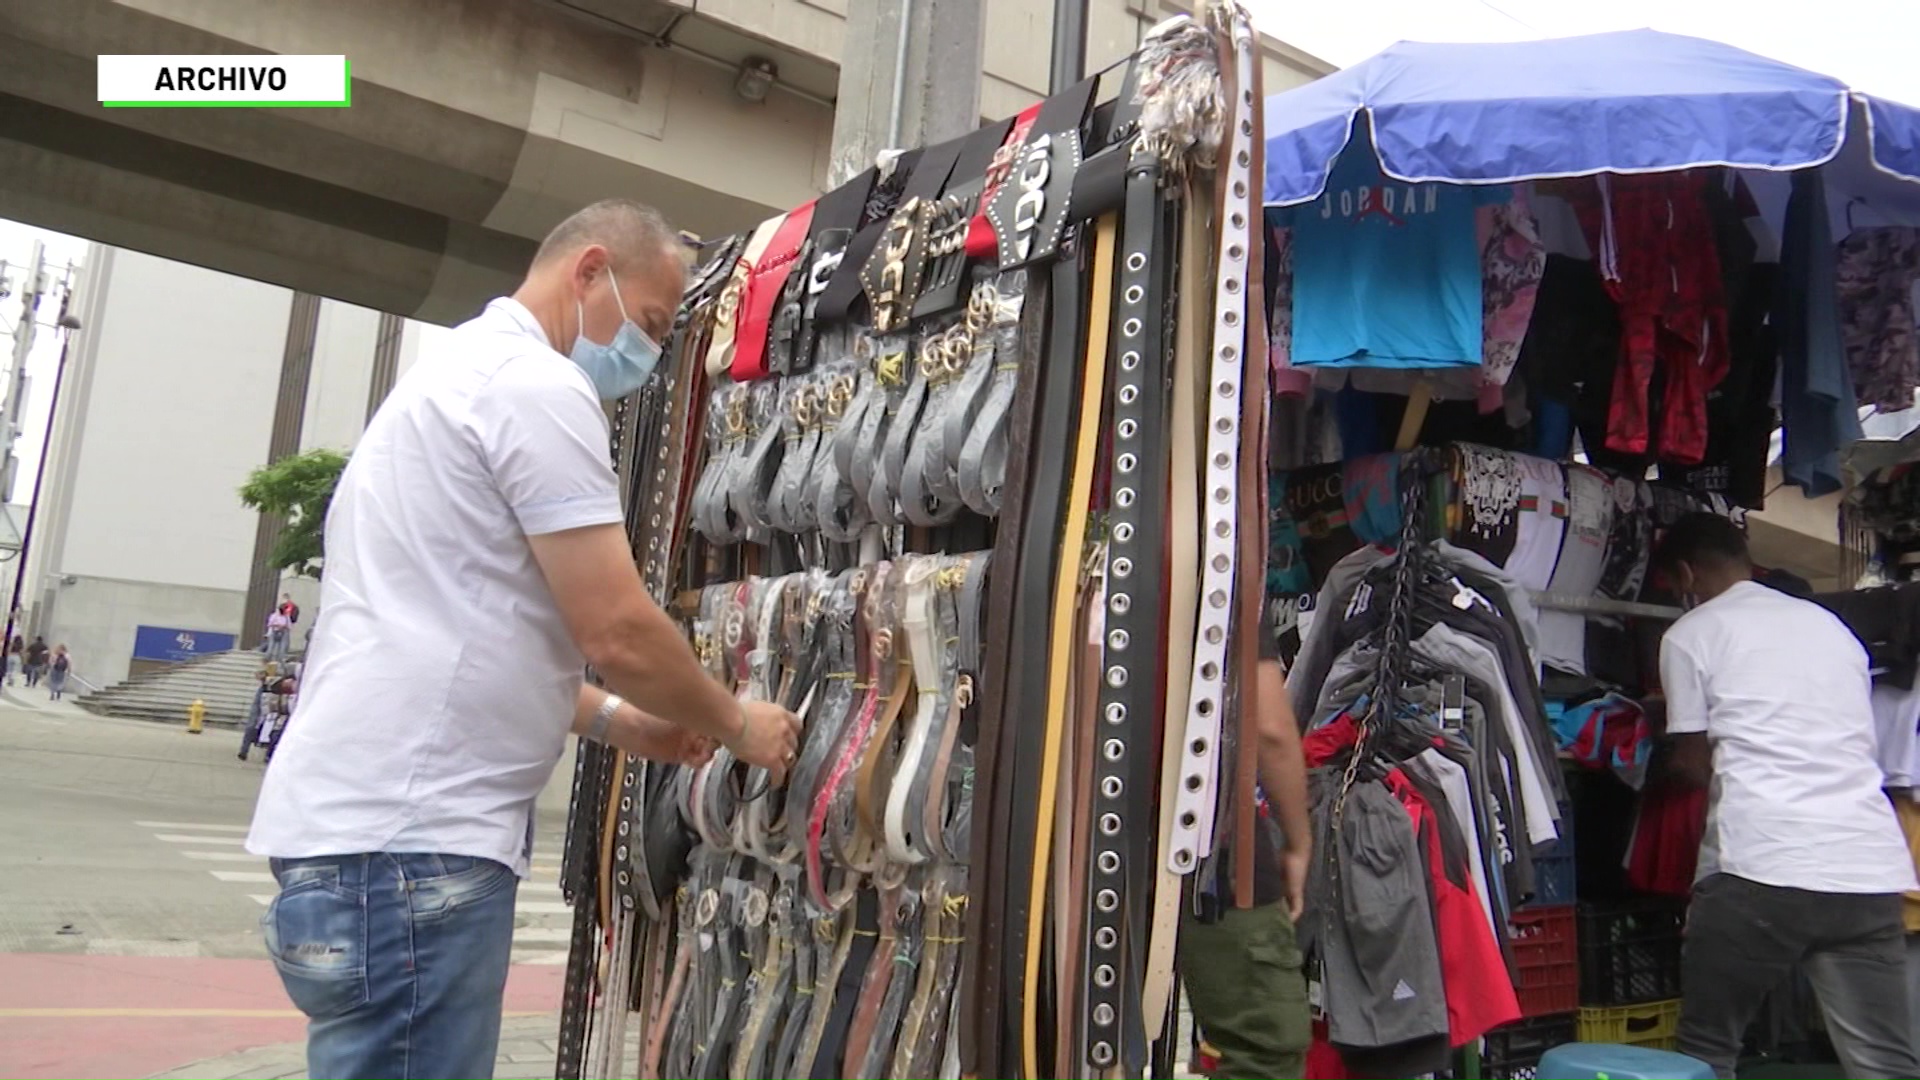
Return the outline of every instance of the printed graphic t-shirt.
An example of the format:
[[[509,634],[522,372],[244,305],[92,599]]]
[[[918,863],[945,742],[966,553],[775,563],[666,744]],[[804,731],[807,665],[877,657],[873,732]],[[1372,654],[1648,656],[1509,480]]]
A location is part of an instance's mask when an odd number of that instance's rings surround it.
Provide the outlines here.
[[[1294,208],[1288,221],[1293,229],[1293,365],[1419,368],[1480,365],[1483,357],[1482,276],[1476,233],[1476,208],[1510,200],[1511,188],[1409,183],[1384,176],[1368,138],[1355,136],[1333,167],[1325,195],[1311,204]]]

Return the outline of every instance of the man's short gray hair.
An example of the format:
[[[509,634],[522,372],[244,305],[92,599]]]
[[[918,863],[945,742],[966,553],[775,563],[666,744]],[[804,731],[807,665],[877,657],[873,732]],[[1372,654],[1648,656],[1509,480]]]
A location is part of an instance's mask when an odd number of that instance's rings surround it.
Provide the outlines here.
[[[615,266],[627,266],[661,257],[679,257],[682,244],[678,234],[659,212],[644,204],[630,199],[612,198],[596,202],[572,214],[553,229],[541,244],[534,258],[535,265],[569,254],[588,244],[598,244],[607,248]]]

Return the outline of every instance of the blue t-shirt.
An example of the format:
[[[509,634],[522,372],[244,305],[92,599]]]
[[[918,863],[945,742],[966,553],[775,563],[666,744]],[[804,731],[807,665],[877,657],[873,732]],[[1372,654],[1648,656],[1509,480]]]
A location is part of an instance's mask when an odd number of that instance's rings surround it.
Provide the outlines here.
[[[1294,267],[1292,365],[1301,366],[1400,368],[1472,366],[1482,363],[1483,316],[1480,256],[1474,215],[1478,206],[1510,200],[1511,188],[1433,183],[1413,184],[1384,177],[1368,139],[1356,136],[1334,165],[1325,194],[1313,203],[1291,209]]]

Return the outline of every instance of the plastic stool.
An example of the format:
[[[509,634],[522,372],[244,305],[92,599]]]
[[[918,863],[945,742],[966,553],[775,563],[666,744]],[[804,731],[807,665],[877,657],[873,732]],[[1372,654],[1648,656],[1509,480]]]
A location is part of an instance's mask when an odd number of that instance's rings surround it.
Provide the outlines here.
[[[1694,1058],[1677,1053],[1626,1045],[1594,1043],[1571,1043],[1549,1050],[1541,1059],[1535,1075],[1560,1080],[1715,1080],[1715,1075],[1710,1066]]]

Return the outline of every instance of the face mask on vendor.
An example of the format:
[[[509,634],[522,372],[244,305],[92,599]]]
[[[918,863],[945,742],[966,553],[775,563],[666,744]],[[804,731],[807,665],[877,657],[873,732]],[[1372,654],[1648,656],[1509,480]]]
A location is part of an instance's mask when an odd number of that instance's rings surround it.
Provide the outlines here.
[[[588,338],[585,331],[585,295],[575,299],[579,330],[569,356],[588,375],[601,399],[610,401],[625,397],[645,384],[658,364],[662,351],[659,343],[631,319],[621,296],[616,275],[609,265],[607,269],[607,289],[619,311],[622,321],[609,343],[601,344]]]

